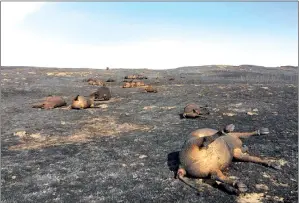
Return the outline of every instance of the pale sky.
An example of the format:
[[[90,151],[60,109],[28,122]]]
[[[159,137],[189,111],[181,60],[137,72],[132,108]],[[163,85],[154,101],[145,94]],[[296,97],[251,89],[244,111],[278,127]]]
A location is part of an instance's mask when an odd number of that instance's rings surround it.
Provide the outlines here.
[[[183,66],[192,66],[218,64],[234,65],[249,64],[267,66],[298,65],[298,2],[170,2],[113,2],[55,2],[43,3],[21,2],[1,2],[1,66],[33,66],[71,68],[103,68],[107,67],[116,68],[139,68],[162,69],[175,68]]]

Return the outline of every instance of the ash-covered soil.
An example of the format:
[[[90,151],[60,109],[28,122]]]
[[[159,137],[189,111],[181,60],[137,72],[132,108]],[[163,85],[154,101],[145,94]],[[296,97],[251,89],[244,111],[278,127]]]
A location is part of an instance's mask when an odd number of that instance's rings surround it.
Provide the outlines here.
[[[286,67],[270,68],[245,65],[237,67],[220,66],[186,67],[170,70],[132,70],[114,69],[108,70],[17,67],[1,67],[1,202],[206,202],[297,202],[298,178],[298,82],[297,67]],[[230,177],[242,179],[249,189],[247,194],[238,196],[230,195],[219,189],[198,181],[198,192],[173,177],[177,162],[177,155],[187,135],[193,130],[206,127],[219,129],[230,123],[236,124],[236,131],[245,131],[254,130],[260,127],[268,127],[271,133],[267,136],[255,137],[244,140],[251,154],[276,160],[280,163],[282,170],[278,171],[252,163],[234,162],[227,173]],[[117,80],[108,85],[111,89],[113,98],[107,102],[97,102],[98,108],[80,110],[69,110],[65,107],[51,110],[33,109],[30,105],[51,94],[65,97],[68,105],[77,94],[88,95],[98,88],[81,81],[90,77],[106,80],[111,77]],[[138,88],[121,88],[123,77],[128,74],[144,74],[150,78],[143,81],[158,88],[158,93],[144,93]],[[179,115],[186,104],[192,102],[209,106],[211,113],[206,119],[181,119]],[[176,79],[170,81],[171,76]]]

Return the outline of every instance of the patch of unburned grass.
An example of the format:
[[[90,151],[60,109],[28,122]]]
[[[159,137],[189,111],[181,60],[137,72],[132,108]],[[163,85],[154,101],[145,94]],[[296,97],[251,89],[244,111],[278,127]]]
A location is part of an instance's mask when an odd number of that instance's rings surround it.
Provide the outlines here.
[[[131,123],[123,123],[121,124],[117,123],[115,118],[111,117],[107,117],[103,118],[95,118],[88,121],[85,124],[81,130],[80,133],[85,132],[83,133],[89,134],[93,136],[106,136],[117,135],[121,133],[124,133],[136,130],[145,131],[150,129],[150,127],[145,125],[139,125]]]
[[[236,202],[239,203],[261,203],[263,201],[264,197],[264,193],[246,193],[248,194],[241,195],[238,197]]]
[[[276,196],[265,195],[264,193],[248,193],[246,194],[240,195],[237,199],[236,203],[261,203],[265,200],[271,200],[273,202],[283,202],[284,198]]]
[[[73,76],[86,76],[91,74],[91,72],[47,72],[46,74],[49,76],[66,76],[68,77]]]
[[[158,106],[146,106],[142,108],[145,110],[150,110],[157,107]]]
[[[170,110],[178,107],[174,106],[165,106],[161,107],[155,106],[146,106],[142,108],[145,110],[150,110],[154,108],[159,108],[165,110]]]
[[[84,143],[88,142],[97,137],[104,136],[120,135],[122,133],[127,133],[133,131],[145,131],[150,129],[150,127],[145,125],[139,125],[131,123],[118,123],[114,117],[102,117],[98,118],[93,118],[82,122],[84,123],[83,127],[74,134],[69,136],[43,136],[38,133],[30,135],[24,131],[13,134],[19,137],[21,143],[13,146],[9,147],[9,150],[28,150],[44,148],[62,145],[80,143]]]

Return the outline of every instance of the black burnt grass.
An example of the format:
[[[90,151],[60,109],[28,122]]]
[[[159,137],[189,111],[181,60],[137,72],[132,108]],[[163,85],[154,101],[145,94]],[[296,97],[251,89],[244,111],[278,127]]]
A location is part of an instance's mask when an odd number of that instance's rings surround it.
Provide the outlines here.
[[[270,68],[245,65],[240,67],[222,66],[185,67],[169,70],[135,70],[113,69],[108,70],[43,68],[29,67],[1,67],[1,202],[160,202],[236,202],[240,201],[237,196],[228,194],[219,188],[211,187],[207,184],[199,184],[200,191],[196,191],[173,177],[177,168],[178,153],[188,133],[196,129],[206,127],[218,129],[232,122],[239,131],[253,130],[262,127],[268,127],[271,133],[267,136],[253,137],[243,141],[249,148],[249,152],[253,155],[279,160],[283,169],[279,171],[251,163],[234,162],[227,173],[241,179],[249,188],[248,193],[264,193],[260,202],[297,202],[298,178],[297,180],[298,162],[298,83],[297,68],[291,67]],[[105,81],[110,77],[116,80],[109,83],[114,101],[99,104],[107,106],[100,108],[77,110],[57,109],[49,110],[31,109],[32,104],[42,98],[52,94],[64,97],[68,105],[76,94],[88,95],[98,88],[81,81],[90,77],[96,77]],[[34,148],[11,150],[22,142],[21,138],[13,133],[24,131],[29,134],[39,134],[43,137],[60,137],[71,136],[87,128],[84,122],[96,118],[114,119],[116,125],[127,123],[124,127],[137,126],[148,126],[147,130],[137,129],[106,135],[100,125],[110,125],[102,120],[98,127],[94,126],[91,138],[85,142],[74,141],[68,144]],[[149,77],[143,81],[158,88],[158,93],[144,93],[138,88],[121,88],[124,76],[129,74],[143,74]],[[185,105],[192,102],[202,105],[208,105],[210,112],[206,119],[182,119],[180,115]],[[258,184],[266,185],[269,189],[257,189]],[[247,115],[248,111],[257,113],[257,115]],[[231,117],[228,113],[234,113]]]

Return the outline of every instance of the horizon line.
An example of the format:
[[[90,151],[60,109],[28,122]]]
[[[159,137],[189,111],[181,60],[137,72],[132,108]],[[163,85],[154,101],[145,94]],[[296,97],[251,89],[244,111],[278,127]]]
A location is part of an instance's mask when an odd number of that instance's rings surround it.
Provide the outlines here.
[[[113,68],[108,66],[104,68],[98,68],[80,67],[56,67],[38,66],[24,66],[18,65],[20,66],[12,65],[14,66],[5,65],[1,65],[1,68],[40,68],[59,69],[87,69],[102,70],[106,70],[107,67],[111,70],[125,69],[130,70],[138,70],[142,69],[153,70],[169,70],[181,68],[187,68],[206,67],[213,66],[232,67],[251,66],[263,68],[272,68],[291,67],[298,68],[298,65],[289,65],[271,66],[267,66],[251,64],[230,65],[225,64],[211,64],[207,65],[203,65],[181,66],[174,68],[157,69],[149,68],[141,68],[143,67],[137,68],[121,68],[117,67]]]

